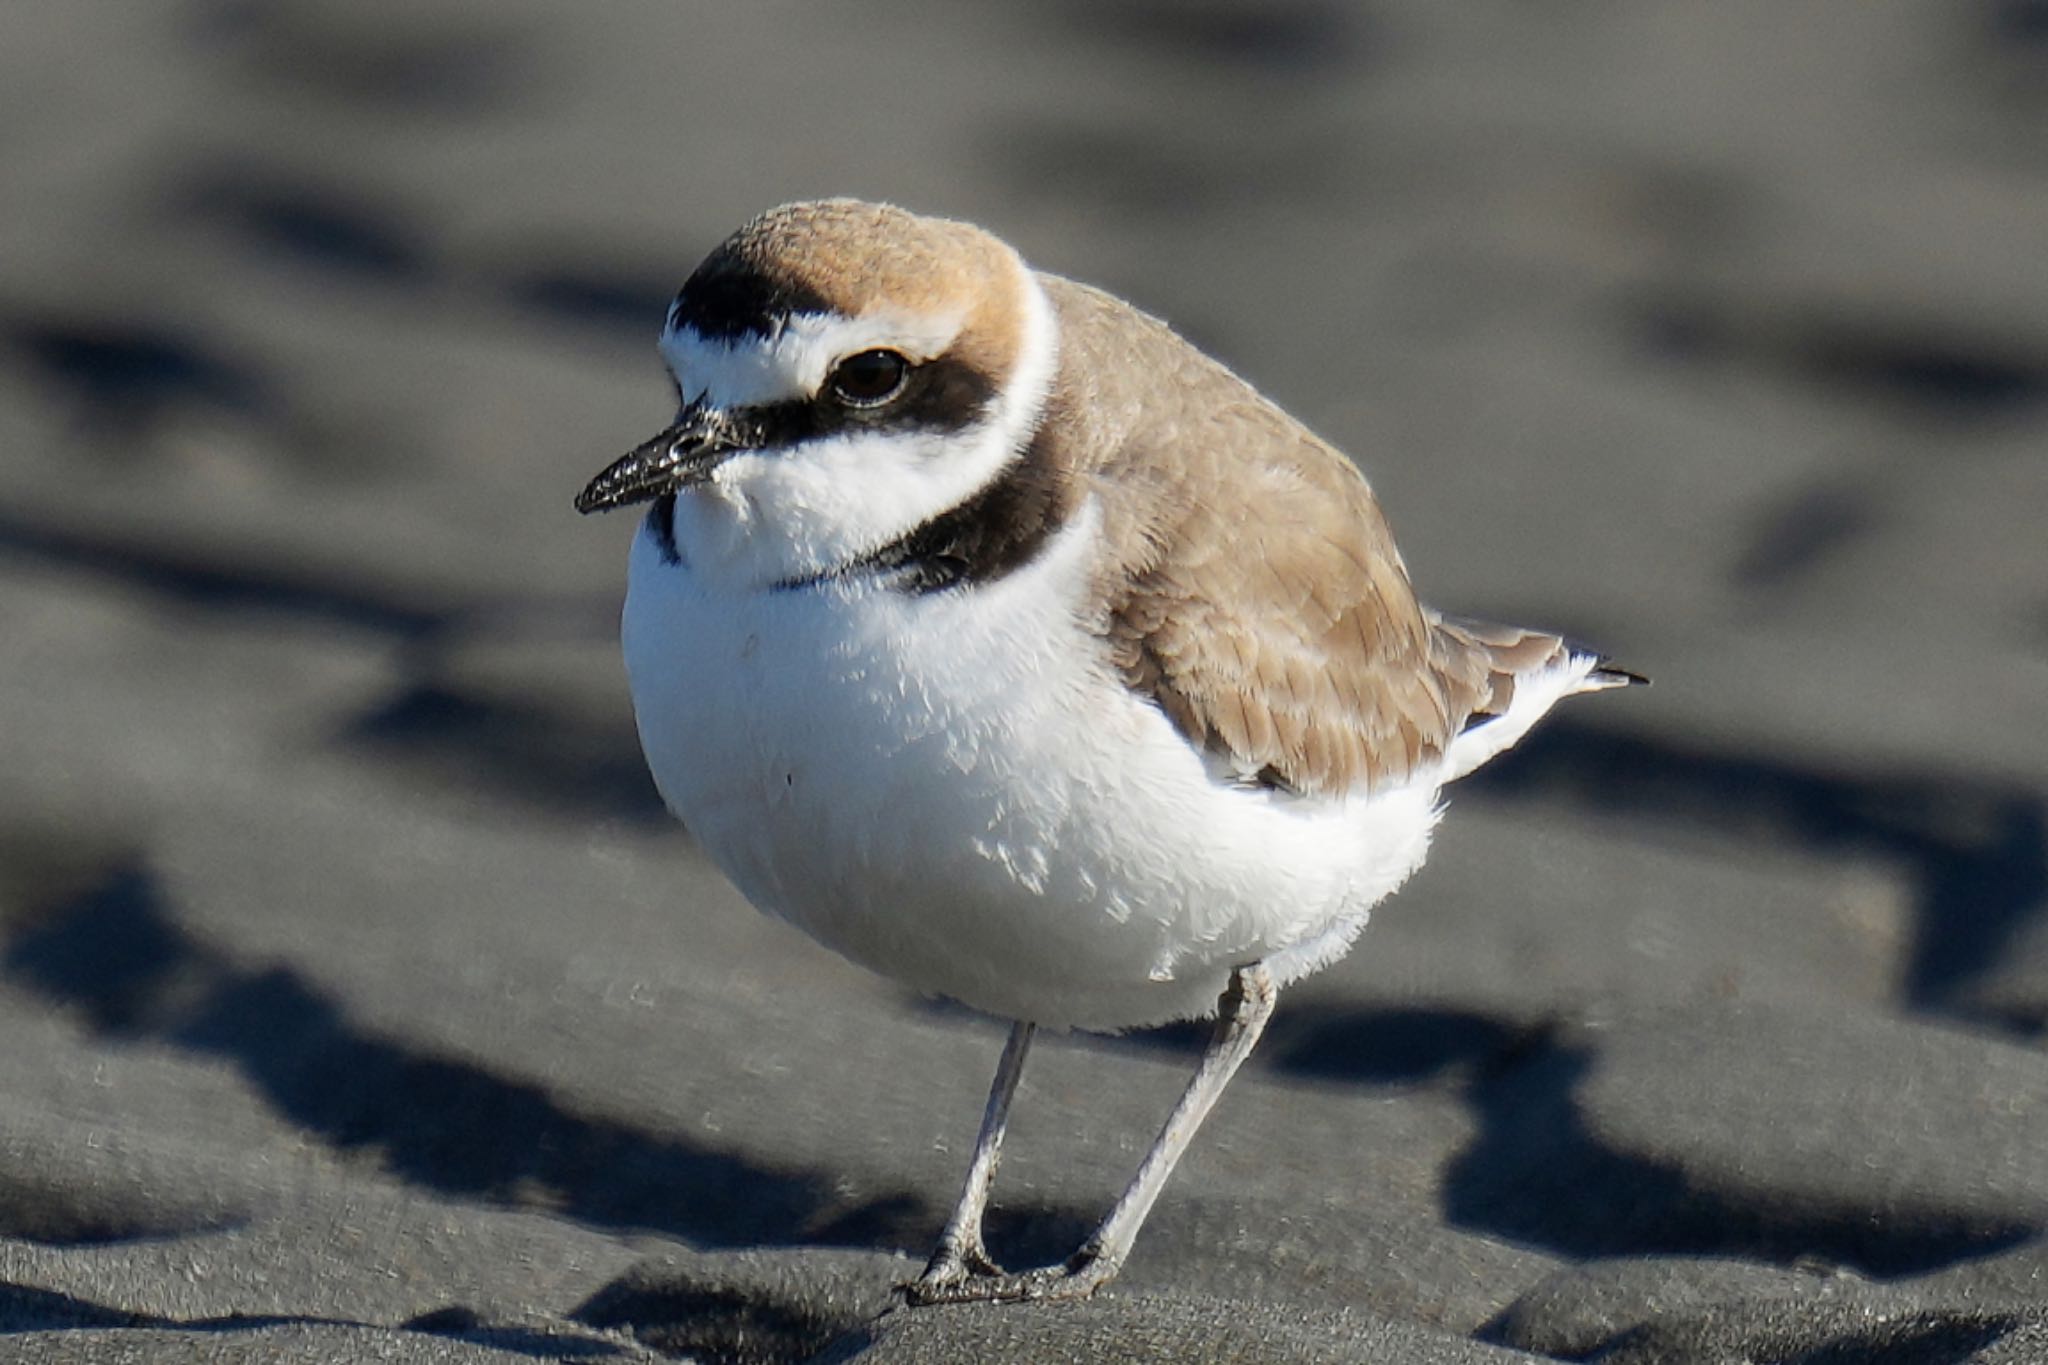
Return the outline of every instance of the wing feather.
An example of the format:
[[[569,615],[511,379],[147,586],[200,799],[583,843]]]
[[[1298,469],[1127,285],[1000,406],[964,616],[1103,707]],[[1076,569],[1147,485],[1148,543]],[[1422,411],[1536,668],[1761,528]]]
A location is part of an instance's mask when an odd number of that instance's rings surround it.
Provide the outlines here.
[[[1103,509],[1105,546],[1095,624],[1125,685],[1156,702],[1187,741],[1216,755],[1243,778],[1317,795],[1395,786],[1440,758],[1467,723],[1506,710],[1517,676],[1544,668],[1571,652],[1559,636],[1443,618],[1420,605],[1367,480],[1346,458],[1159,323],[1100,291],[1044,277],[1061,317],[1061,377],[1050,400],[1067,432],[1069,470]]]

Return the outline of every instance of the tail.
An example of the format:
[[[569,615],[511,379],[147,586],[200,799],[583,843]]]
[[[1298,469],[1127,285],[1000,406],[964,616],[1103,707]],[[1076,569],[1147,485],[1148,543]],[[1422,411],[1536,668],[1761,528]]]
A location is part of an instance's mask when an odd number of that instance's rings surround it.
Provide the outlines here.
[[[1434,653],[1450,699],[1467,701],[1460,730],[1446,750],[1441,782],[1456,781],[1517,743],[1559,700],[1578,693],[1649,684],[1649,679],[1554,634],[1438,616],[1432,620]]]
[[[1651,685],[1651,678],[1617,666],[1612,659],[1605,656],[1597,656],[1592,671],[1588,674],[1587,685],[1580,690],[1589,691],[1605,690],[1619,687]]]

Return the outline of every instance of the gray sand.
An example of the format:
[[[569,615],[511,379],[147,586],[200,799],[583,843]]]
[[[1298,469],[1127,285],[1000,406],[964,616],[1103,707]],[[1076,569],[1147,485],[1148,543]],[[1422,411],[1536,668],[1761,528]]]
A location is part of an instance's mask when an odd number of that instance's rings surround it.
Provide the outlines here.
[[[869,6],[203,1],[12,7],[0,27],[0,1215],[0,1361],[994,1360],[2015,1362],[2048,1359],[2048,398],[2048,10],[2024,0],[1910,0],[1884,5],[1439,6],[1420,0]],[[1654,690],[1574,702],[1523,749],[1459,790],[1431,863],[1343,964],[1297,989],[1169,1188],[1123,1279],[1090,1304],[888,1313],[954,1195],[1003,1028],[869,977],[747,909],[660,811],[640,764],[615,649],[627,518],[576,519],[574,490],[668,415],[651,341],[665,301],[701,252],[762,206],[849,192],[984,221],[1045,267],[1101,283],[1168,317],[1362,461],[1427,598],[1451,610],[1572,630],[1658,678]],[[1116,1193],[1192,1065],[1195,1032],[1049,1040],[1026,1073],[990,1231],[1016,1263],[1063,1256]]]

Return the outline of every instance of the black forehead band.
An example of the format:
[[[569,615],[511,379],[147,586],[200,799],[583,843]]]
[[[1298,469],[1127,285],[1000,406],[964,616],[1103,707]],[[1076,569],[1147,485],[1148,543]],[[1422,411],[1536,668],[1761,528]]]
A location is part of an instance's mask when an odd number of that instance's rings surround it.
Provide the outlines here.
[[[903,393],[891,402],[867,409],[845,405],[824,394],[755,405],[732,413],[732,430],[741,443],[757,448],[774,448],[856,431],[957,433],[983,418],[993,400],[996,386],[990,377],[955,357],[941,356],[912,365]],[[836,311],[825,297],[804,284],[739,258],[719,255],[699,267],[677,295],[669,320],[705,341],[730,345],[772,337],[795,315],[828,315]]]
[[[790,316],[802,313],[824,314],[833,311],[830,302],[819,293],[795,281],[737,263],[723,262],[700,267],[680,290],[671,309],[671,320],[679,320],[704,339],[731,342],[744,337],[766,337]]]

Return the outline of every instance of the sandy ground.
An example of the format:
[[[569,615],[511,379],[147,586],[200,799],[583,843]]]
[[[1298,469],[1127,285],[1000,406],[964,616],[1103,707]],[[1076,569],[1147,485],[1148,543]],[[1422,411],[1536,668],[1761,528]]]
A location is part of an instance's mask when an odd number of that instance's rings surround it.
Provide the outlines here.
[[[1040,1],[1034,4],[208,3],[13,5],[0,20],[0,1361],[992,1360],[2013,1362],[2048,1359],[2048,346],[2048,8],[2026,0],[1835,4]],[[665,301],[701,252],[760,207],[847,192],[984,221],[1042,266],[1103,284],[1170,318],[1353,454],[1374,478],[1426,597],[1459,612],[1564,627],[1658,678],[1654,690],[1583,701],[1457,796],[1430,868],[1379,916],[1352,958],[1297,990],[1169,1189],[1122,1281],[1090,1304],[878,1314],[933,1238],[963,1164],[1002,1026],[904,995],[749,911],[657,807],[633,738],[614,637],[628,519],[576,519],[574,490],[669,412],[650,342]],[[992,1226],[997,1253],[1020,1263],[1064,1253],[1114,1194],[1183,1080],[1195,1035],[1050,1042],[1027,1072]]]

